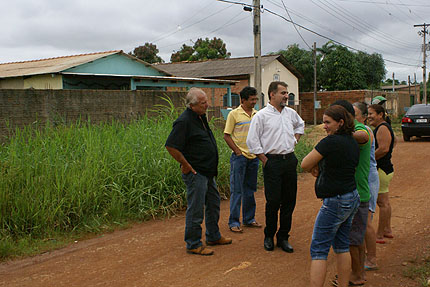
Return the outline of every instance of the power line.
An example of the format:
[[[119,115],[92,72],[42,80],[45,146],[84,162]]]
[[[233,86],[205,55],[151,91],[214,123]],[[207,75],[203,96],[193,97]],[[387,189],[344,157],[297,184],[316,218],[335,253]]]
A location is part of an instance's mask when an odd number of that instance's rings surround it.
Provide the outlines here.
[[[233,6],[233,4],[229,6],[228,6],[217,11],[191,24],[184,27],[179,30],[174,31],[170,33],[163,37],[160,37],[152,41],[151,42],[151,43],[155,43],[160,41],[170,36],[179,32],[181,32],[193,26],[206,20],[211,17],[220,13],[229,8]]]
[[[303,26],[297,23],[294,24],[318,36],[338,44],[348,48],[359,52],[364,52],[358,49],[357,49],[345,44],[321,34]],[[269,13],[279,17],[288,22],[292,23],[292,21],[266,8],[265,7],[265,11],[266,11]],[[384,59],[385,61],[397,64],[408,66],[416,67],[416,65],[407,64],[396,61],[391,60],[387,59]]]
[[[336,1],[345,2],[354,2],[358,3],[373,4],[393,5],[402,6],[406,6],[424,7],[430,7],[430,5],[426,4],[398,4],[383,2],[370,1],[362,0],[338,0]]]
[[[312,49],[305,40],[301,34],[298,30],[295,24],[292,19],[288,10],[283,1],[284,0],[281,0],[282,3],[286,12],[287,12],[288,16],[291,21],[292,24],[293,22],[293,25],[296,31],[300,37],[309,49],[312,50]]]

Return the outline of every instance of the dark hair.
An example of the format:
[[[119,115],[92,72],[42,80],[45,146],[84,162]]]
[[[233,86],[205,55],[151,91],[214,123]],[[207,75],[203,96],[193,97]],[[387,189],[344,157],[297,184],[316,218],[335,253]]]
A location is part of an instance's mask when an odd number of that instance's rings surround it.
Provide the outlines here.
[[[268,96],[270,101],[271,97],[270,94],[277,91],[279,85],[284,86],[286,89],[288,86],[285,82],[279,81],[274,81],[270,83],[268,89]]]
[[[355,111],[351,103],[345,100],[338,100],[336,101],[329,106],[339,105],[343,107],[354,117],[355,117]]]
[[[257,90],[253,87],[247,86],[243,88],[240,93],[240,99],[243,100],[248,100],[250,96],[256,96],[257,94]]]
[[[368,107],[374,110],[377,114],[383,114],[383,120],[387,122],[390,126],[391,124],[391,120],[387,115],[385,110],[383,106],[379,104],[373,104]]]
[[[339,105],[333,105],[331,106],[325,110],[324,115],[331,117],[334,121],[339,122],[343,119],[344,123],[335,133],[336,134],[344,134],[351,135],[354,131],[355,126],[353,117],[343,106]]]
[[[367,116],[368,112],[367,108],[367,104],[364,102],[356,102],[352,104],[354,105],[353,106],[357,107],[360,111],[363,116]]]

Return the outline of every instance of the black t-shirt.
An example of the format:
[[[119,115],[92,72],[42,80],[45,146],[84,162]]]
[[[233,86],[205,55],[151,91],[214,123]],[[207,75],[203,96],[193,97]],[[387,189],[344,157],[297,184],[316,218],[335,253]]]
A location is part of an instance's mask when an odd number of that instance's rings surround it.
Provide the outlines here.
[[[391,140],[389,150],[384,156],[379,159],[375,160],[377,161],[377,168],[379,168],[383,170],[386,174],[391,174],[394,170],[393,165],[391,161],[392,153],[394,145],[394,140],[395,138],[394,133],[391,127],[388,123],[384,122],[383,122],[375,128],[374,132],[375,138],[375,150],[379,147],[376,135],[379,129],[382,125],[386,126],[388,128],[391,135]]]
[[[348,193],[356,189],[355,175],[355,171],[359,161],[359,147],[353,137],[348,135],[329,135],[318,143],[315,148],[324,158],[319,163],[319,175],[315,183],[315,190],[317,198],[325,198]]]
[[[173,122],[173,128],[167,140],[165,145],[176,149],[180,151],[195,170],[200,173],[206,176],[217,176],[218,156],[216,141],[207,121],[206,115],[198,116],[195,112],[188,108]]]

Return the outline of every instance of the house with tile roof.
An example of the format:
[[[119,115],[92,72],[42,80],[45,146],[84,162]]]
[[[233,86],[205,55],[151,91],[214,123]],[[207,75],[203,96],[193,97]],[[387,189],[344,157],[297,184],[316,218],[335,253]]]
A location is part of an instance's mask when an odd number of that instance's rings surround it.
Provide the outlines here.
[[[218,59],[203,61],[188,62],[166,63],[154,64],[155,67],[167,73],[182,77],[199,77],[213,79],[234,80],[239,82],[232,89],[232,102],[228,104],[228,97],[221,91],[216,91],[213,96],[216,100],[214,105],[225,106],[235,106],[239,105],[239,93],[242,88],[246,86],[253,86],[254,80],[254,57],[242,57],[240,58]],[[284,81],[289,85],[288,90],[292,94],[290,99],[294,99],[289,105],[298,105],[299,101],[299,79],[303,76],[281,55],[266,55],[261,57],[262,69],[262,92],[264,95],[264,101],[263,105],[268,102],[267,90],[271,81]]]

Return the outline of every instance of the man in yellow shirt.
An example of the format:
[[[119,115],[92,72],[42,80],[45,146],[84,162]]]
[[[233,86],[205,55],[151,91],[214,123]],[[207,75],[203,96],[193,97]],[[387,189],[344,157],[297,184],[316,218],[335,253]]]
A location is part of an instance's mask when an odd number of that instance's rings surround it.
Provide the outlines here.
[[[240,222],[240,212],[242,204],[242,220],[243,226],[250,227],[262,227],[255,219],[255,214],[256,206],[254,194],[257,188],[257,179],[259,160],[255,155],[250,153],[246,141],[250,124],[252,118],[257,112],[254,107],[258,99],[256,89],[252,87],[245,87],[240,93],[241,105],[229,113],[224,131],[224,139],[228,145],[232,150],[232,154],[230,160],[231,169],[230,170],[230,215],[228,224],[231,232],[243,232]]]

